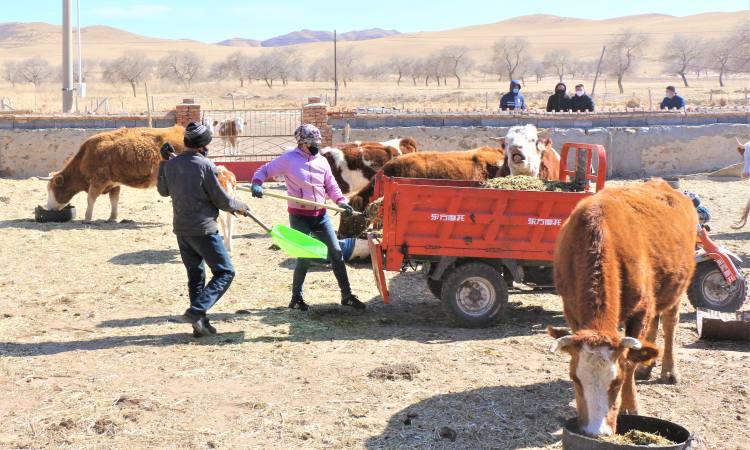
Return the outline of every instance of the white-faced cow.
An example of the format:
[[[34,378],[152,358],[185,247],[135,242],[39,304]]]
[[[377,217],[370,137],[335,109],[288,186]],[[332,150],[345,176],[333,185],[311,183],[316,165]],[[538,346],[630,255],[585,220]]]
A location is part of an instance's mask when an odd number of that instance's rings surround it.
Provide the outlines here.
[[[84,191],[88,193],[88,202],[84,222],[91,222],[94,204],[99,195],[109,194],[111,206],[110,221],[117,221],[120,185],[138,188],[149,188],[156,185],[161,147],[164,143],[170,143],[178,153],[184,150],[184,128],[179,125],[169,128],[125,128],[96,134],[85,140],[81,145],[78,151],[64,166],[59,172],[52,173],[48,186],[47,210],[59,210],[65,207],[77,193]]]
[[[236,117],[231,119],[225,119],[220,121],[214,120],[210,129],[214,137],[221,138],[224,143],[224,151],[225,155],[239,155],[239,142],[238,137],[243,135],[244,131],[244,127],[247,123],[242,117]]]
[[[505,137],[492,139],[500,141],[505,150],[505,159],[499,176],[507,176],[524,175],[546,179],[557,179],[559,175],[560,155],[553,149],[551,139],[539,139],[537,127],[529,124],[524,126],[514,126],[509,128]]]
[[[221,228],[222,233],[227,251],[232,251],[232,244],[234,228],[235,216],[227,211],[220,210],[219,215],[217,220]],[[225,167],[221,165],[217,165],[217,177],[220,184],[229,197],[235,198],[237,193],[237,184],[235,174]]]
[[[737,137],[738,146],[737,150],[743,158],[744,162],[742,173],[742,180],[750,180],[750,141],[743,144]],[[748,201],[737,223],[731,227],[735,229],[739,229],[745,226],[750,215],[750,198]]]
[[[333,147],[324,147],[320,152],[328,161],[334,176],[342,191],[346,195],[354,193],[365,187],[378,171],[389,161],[405,153],[412,153],[416,151],[416,142],[410,138],[392,140],[385,143],[375,142],[355,142],[339,144]]]
[[[642,364],[638,378],[647,377],[660,350],[655,346],[660,315],[663,321],[664,343],[661,377],[664,382],[677,383],[677,373],[674,360],[675,329],[678,323],[680,298],[685,292],[693,274],[695,236],[698,220],[692,203],[688,197],[673,189],[664,180],[652,180],[643,184],[625,187],[610,187],[580,202],[561,229],[555,249],[554,268],[555,287],[562,298],[565,318],[571,329],[550,328],[549,333],[556,338],[550,351],[563,350],[571,355],[569,374],[573,382],[580,430],[589,435],[609,435],[615,432],[618,413],[637,413],[635,374],[637,366]],[[624,327],[624,337],[619,333]]]

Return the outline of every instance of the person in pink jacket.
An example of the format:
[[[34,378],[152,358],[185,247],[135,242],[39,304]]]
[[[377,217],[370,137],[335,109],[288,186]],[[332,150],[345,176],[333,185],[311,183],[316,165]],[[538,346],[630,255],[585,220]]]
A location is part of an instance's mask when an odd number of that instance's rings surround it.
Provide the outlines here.
[[[344,215],[351,215],[353,210],[342,193],[325,158],[318,153],[322,138],[318,128],[310,124],[302,124],[295,130],[295,137],[298,143],[296,148],[285,153],[258,169],[252,179],[252,197],[262,198],[263,193],[262,183],[267,179],[279,176],[284,176],[288,195],[322,203],[329,197],[340,207],[345,210]],[[331,220],[325,209],[307,206],[289,200],[288,209],[291,227],[299,231],[313,236],[326,244],[333,271],[341,291],[341,304],[360,310],[365,309],[365,305],[352,293],[340,245]],[[303,285],[310,263],[310,259],[298,258],[296,264],[293,277],[292,297],[288,307],[294,309],[307,310],[308,306],[303,297]]]

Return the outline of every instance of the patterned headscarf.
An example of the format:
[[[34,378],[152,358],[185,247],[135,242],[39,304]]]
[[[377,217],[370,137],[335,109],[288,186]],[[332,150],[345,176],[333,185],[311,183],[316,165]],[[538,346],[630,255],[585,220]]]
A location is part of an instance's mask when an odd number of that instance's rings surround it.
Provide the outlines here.
[[[315,126],[311,124],[302,124],[295,129],[294,135],[298,144],[304,144],[309,145],[315,143],[320,144],[322,141],[322,137],[319,129]]]

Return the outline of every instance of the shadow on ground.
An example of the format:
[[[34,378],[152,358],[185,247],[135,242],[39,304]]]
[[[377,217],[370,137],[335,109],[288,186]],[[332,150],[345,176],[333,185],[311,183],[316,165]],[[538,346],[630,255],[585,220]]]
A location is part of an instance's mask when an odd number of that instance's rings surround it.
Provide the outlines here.
[[[13,219],[0,221],[0,229],[5,229],[9,228],[41,231],[62,230],[103,229],[101,230],[117,230],[130,229],[134,230],[152,228],[157,228],[165,225],[164,223],[150,222],[137,222],[126,220],[119,222],[111,222],[100,220],[84,224],[80,219],[76,219],[69,222],[60,223],[52,222],[41,223],[37,222],[32,218],[27,219]]]
[[[545,446],[556,442],[560,439],[552,434],[560,429],[565,419],[575,415],[575,409],[569,405],[573,399],[572,385],[567,381],[557,380],[548,382],[516,386],[503,386],[489,387],[462,392],[438,395],[409,406],[393,415],[382,433],[369,439],[365,444],[367,449],[414,448],[443,448],[450,449],[491,448],[514,449]],[[439,437],[439,429],[447,427],[455,431],[454,440]]]
[[[114,336],[80,341],[16,343],[10,342],[0,342],[0,356],[7,357],[47,356],[61,353],[77,351],[94,351],[133,346],[148,346],[161,347],[178,345],[190,342],[202,345],[232,345],[244,342],[244,332],[236,332],[232,333],[220,333],[212,337],[197,339],[193,338],[192,333],[179,333],[163,335]]]
[[[390,287],[394,294],[389,305],[385,305],[379,296],[371,298],[367,305],[367,311],[360,312],[333,302],[321,304],[319,299],[308,299],[312,308],[306,312],[287,309],[286,304],[276,307],[239,310],[234,313],[210,313],[211,320],[221,330],[222,323],[247,323],[247,328],[252,328],[255,321],[270,326],[262,334],[252,338],[249,342],[273,342],[284,341],[295,342],[341,340],[404,340],[435,344],[458,341],[498,339],[544,333],[547,326],[564,326],[564,319],[561,311],[548,311],[538,306],[529,306],[516,302],[511,302],[506,309],[504,317],[496,324],[488,328],[472,329],[457,327],[443,309],[439,301],[430,294],[420,273],[402,273],[391,279]],[[157,316],[117,320],[110,320],[100,323],[98,327],[108,328],[154,326],[178,320],[173,316]],[[284,327],[289,331],[279,335],[277,327]],[[398,292],[409,293],[402,297]],[[338,300],[337,294],[332,300]]]
[[[137,265],[160,264],[177,264],[181,262],[178,258],[179,254],[177,250],[171,249],[169,250],[144,250],[125,253],[112,257],[108,262],[118,265]]]

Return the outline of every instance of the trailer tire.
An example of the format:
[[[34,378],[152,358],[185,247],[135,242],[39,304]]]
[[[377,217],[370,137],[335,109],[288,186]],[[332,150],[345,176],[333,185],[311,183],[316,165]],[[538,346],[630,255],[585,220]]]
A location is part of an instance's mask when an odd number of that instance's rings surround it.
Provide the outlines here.
[[[442,288],[443,284],[443,280],[435,280],[429,277],[426,278],[426,283],[429,290],[436,298],[441,299]]]
[[[501,273],[488,264],[477,262],[472,262],[457,267],[445,275],[440,298],[444,307],[459,325],[466,327],[481,327],[491,325],[499,319],[502,311],[508,301],[508,290],[507,285]]]
[[[745,302],[748,290],[748,283],[742,271],[739,277],[731,286],[727,286],[719,268],[713,260],[707,260],[698,264],[687,292],[688,299],[695,308],[704,308],[724,312],[731,312],[739,310]]]

